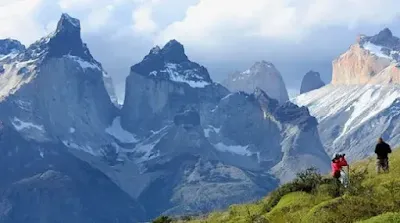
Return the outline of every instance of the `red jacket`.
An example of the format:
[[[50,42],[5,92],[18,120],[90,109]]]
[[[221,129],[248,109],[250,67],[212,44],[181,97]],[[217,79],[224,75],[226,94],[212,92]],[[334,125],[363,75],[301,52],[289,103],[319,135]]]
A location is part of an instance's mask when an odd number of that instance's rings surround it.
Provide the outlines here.
[[[331,163],[332,173],[333,177],[337,171],[340,171],[343,166],[348,166],[348,164],[345,158],[343,157],[340,158],[335,160]]]

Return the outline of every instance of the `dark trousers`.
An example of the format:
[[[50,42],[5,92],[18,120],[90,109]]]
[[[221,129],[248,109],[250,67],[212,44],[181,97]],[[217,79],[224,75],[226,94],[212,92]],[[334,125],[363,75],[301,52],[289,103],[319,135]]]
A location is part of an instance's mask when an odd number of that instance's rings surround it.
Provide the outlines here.
[[[389,170],[389,165],[388,158],[384,158],[382,159],[377,159],[376,164],[376,169],[377,173],[381,173],[381,170],[385,171],[383,172],[388,172]]]

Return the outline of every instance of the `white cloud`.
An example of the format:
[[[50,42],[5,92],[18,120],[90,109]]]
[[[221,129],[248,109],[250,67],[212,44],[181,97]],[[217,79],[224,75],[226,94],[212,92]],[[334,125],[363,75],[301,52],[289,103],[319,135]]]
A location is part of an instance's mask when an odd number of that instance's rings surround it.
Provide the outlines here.
[[[96,7],[97,2],[100,2],[97,0],[60,0],[59,2],[59,6],[64,10],[72,10],[70,9],[77,10],[86,9],[92,7]]]
[[[108,25],[111,19],[113,13],[116,7],[112,5],[108,5],[101,8],[95,9],[97,10],[92,10],[83,21],[84,32],[88,32],[99,31],[103,26]]]
[[[15,38],[25,43],[29,43],[35,40],[39,36],[44,34],[44,29],[40,26],[38,24],[35,19],[35,14],[39,9],[44,0],[20,0],[4,1],[2,0],[2,4],[0,4],[0,38]]]
[[[305,37],[308,33],[316,29],[331,26],[353,27],[359,25],[371,23],[376,24],[382,24],[390,22],[399,15],[398,9],[399,5],[398,0],[299,0],[208,0],[200,0],[197,4],[187,9],[186,16],[182,20],[172,23],[162,31],[156,39],[156,43],[163,43],[173,38],[181,40],[182,42],[190,44],[215,46],[233,39],[261,37],[264,38],[277,39],[281,41],[289,40],[293,42]]]
[[[136,0],[134,1],[141,4],[135,8],[132,14],[133,24],[134,31],[145,35],[154,33],[157,29],[158,27],[156,23],[153,19],[153,7],[160,1],[158,0]]]

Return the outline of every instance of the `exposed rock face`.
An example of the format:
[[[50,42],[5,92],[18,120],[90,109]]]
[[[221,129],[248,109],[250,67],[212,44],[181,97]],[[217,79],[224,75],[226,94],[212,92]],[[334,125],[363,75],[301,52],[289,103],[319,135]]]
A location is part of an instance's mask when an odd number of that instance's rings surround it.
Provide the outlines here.
[[[373,154],[373,149],[378,137],[382,137],[394,146],[400,143],[400,132],[396,125],[399,115],[399,104],[400,90],[398,85],[400,80],[399,61],[400,39],[392,34],[390,30],[386,28],[374,36],[368,36],[362,35],[357,38],[357,43],[351,46],[349,50],[333,62],[333,80],[331,84],[319,89],[299,96],[293,100],[296,104],[309,107],[311,114],[317,118],[319,123],[319,132],[326,151],[331,155],[336,152],[343,152],[347,154],[349,160],[361,159]]]
[[[187,109],[189,105],[201,110],[205,109],[209,109],[224,96],[228,94],[228,90],[218,84],[213,83],[206,68],[194,62],[190,61],[184,53],[184,48],[178,41],[172,40],[165,45],[162,49],[158,47],[153,48],[148,55],[144,58],[142,62],[132,66],[130,75],[126,78],[126,86],[125,101],[122,110],[122,123],[124,128],[140,136],[148,134],[149,132],[159,130],[166,124],[171,121],[177,112],[181,112]]]
[[[251,68],[243,72],[237,72],[230,75],[223,83],[230,91],[243,91],[248,93],[252,93],[255,88],[259,88],[266,92],[269,96],[279,101],[281,104],[289,100],[288,93],[280,72],[276,68],[272,63],[264,61],[260,61],[255,63]]]
[[[324,151],[318,135],[316,119],[310,116],[306,108],[300,108],[288,102],[280,105],[278,101],[271,98],[261,88],[256,88],[251,93],[239,92],[230,93],[226,88],[212,82],[206,69],[188,59],[181,44],[173,40],[162,48],[158,47],[153,48],[143,61],[133,66],[126,83],[126,95],[121,114],[122,127],[135,135],[138,140],[131,155],[142,171],[139,178],[144,179],[142,188],[136,196],[146,209],[152,209],[150,216],[156,216],[162,212],[175,214],[207,212],[213,209],[225,208],[229,203],[247,201],[261,197],[277,183],[272,177],[270,171],[279,178],[280,182],[286,182],[294,177],[297,172],[315,164],[325,173],[329,169],[329,158]],[[193,198],[193,191],[201,191],[208,194],[207,198],[201,196]],[[254,68],[262,71],[266,63],[259,63]],[[159,202],[155,204],[149,197],[157,197]],[[231,191],[228,193],[213,193],[217,191]],[[169,52],[174,52],[172,57]]]
[[[397,83],[396,81],[400,78],[396,77],[396,73],[389,75],[382,75],[381,72],[387,72],[386,68],[390,67],[394,68],[399,61],[400,39],[397,37],[393,36],[390,30],[386,28],[374,36],[359,36],[357,42],[350,47],[349,50],[333,61],[333,71],[332,84],[337,85],[358,85],[366,84]]]
[[[306,93],[313,90],[318,89],[326,85],[325,84],[322,80],[321,81],[320,75],[318,72],[310,71],[308,72],[307,72],[303,78],[301,85],[300,92],[300,94]]]
[[[94,154],[100,152],[93,149],[107,142],[107,136],[104,130],[112,121],[117,111],[110,99],[103,80],[105,74],[100,63],[94,59],[80,37],[80,28],[79,21],[63,14],[58,24],[56,31],[48,36],[39,40],[13,58],[0,61],[4,71],[0,78],[0,96],[3,100],[0,105],[4,112],[0,113],[0,118],[11,125],[19,126],[36,140],[44,141],[59,138],[67,144],[72,140],[75,146],[80,145],[89,152]],[[97,139],[92,141],[87,140],[91,137]]]
[[[45,143],[38,143],[23,137],[12,127],[7,125],[1,129],[0,144],[1,149],[0,156],[0,172],[2,176],[0,180],[1,191],[0,196],[0,221],[6,223],[21,223],[29,221],[33,223],[48,222],[75,222],[79,223],[90,222],[139,222],[145,220],[145,214],[142,207],[125,193],[121,189],[102,173],[69,153],[67,148],[60,142],[56,143],[49,142]]]
[[[0,56],[4,56],[13,53],[17,53],[21,52],[25,50],[25,46],[18,41],[19,40],[7,39],[0,39]]]

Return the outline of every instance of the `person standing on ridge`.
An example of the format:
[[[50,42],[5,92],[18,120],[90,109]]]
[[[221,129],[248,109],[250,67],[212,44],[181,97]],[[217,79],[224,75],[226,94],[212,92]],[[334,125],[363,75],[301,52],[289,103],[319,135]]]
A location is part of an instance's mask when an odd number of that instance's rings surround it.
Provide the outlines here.
[[[378,174],[382,171],[381,170],[382,168],[384,172],[388,172],[389,171],[389,167],[388,154],[392,152],[390,145],[389,145],[385,142],[384,141],[382,137],[381,136],[378,140],[378,142],[375,148],[375,152],[377,156],[376,166],[376,170]]]

